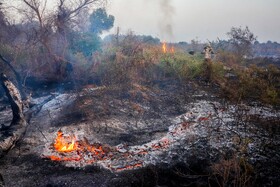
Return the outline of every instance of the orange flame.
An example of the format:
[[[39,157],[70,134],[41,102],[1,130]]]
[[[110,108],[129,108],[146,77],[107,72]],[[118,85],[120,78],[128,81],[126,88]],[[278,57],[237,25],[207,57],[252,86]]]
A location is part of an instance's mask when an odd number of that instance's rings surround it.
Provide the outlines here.
[[[167,51],[167,47],[166,42],[163,42],[162,47],[163,53],[166,53]]]
[[[63,136],[63,135],[62,131],[58,131],[56,139],[54,144],[54,148],[58,151],[61,152],[71,152],[75,150],[77,150],[78,145],[76,141],[76,137],[74,136]]]
[[[174,54],[175,52],[174,46],[172,46],[171,49],[171,53]]]

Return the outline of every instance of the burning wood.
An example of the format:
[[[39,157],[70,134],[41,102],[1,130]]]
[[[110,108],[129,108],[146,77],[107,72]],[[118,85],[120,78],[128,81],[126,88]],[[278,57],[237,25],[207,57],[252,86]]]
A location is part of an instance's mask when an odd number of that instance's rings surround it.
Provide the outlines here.
[[[54,144],[54,148],[59,152],[70,152],[76,150],[77,150],[77,145],[76,138],[77,137],[73,136],[64,137],[62,131],[58,131],[57,137]]]

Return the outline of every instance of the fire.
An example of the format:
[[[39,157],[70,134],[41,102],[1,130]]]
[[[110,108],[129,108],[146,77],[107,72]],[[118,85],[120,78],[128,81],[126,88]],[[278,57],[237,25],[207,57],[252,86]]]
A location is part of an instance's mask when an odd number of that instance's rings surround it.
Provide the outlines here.
[[[62,131],[58,131],[56,139],[54,144],[54,148],[59,152],[71,152],[77,150],[78,146],[77,142],[76,141],[76,137],[74,136],[63,136],[63,135]]]
[[[172,45],[170,48],[166,42],[163,42],[162,45],[162,49],[163,53],[170,53],[174,54],[175,53],[175,49],[173,45]]]
[[[174,54],[175,52],[174,46],[172,46],[171,49],[171,53]]]
[[[166,42],[163,42],[162,47],[163,53],[167,53],[167,47]]]

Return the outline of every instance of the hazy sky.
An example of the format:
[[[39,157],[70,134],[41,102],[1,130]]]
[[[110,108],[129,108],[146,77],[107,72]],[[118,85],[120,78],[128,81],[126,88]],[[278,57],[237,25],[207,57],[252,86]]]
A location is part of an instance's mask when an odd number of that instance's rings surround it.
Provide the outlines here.
[[[115,16],[115,27],[110,31],[114,33],[118,25],[122,33],[126,33],[129,29],[138,34],[152,35],[167,41],[185,41],[189,42],[192,39],[197,39],[201,41],[214,40],[218,37],[222,39],[227,38],[226,34],[232,26],[238,27],[241,26],[248,26],[251,31],[258,36],[259,42],[265,42],[268,40],[280,42],[280,0],[110,0],[108,8],[108,12]]]

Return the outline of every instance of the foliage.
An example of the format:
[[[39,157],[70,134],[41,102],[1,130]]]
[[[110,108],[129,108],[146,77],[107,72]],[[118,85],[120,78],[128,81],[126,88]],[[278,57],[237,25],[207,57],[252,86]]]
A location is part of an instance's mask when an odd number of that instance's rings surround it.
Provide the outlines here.
[[[272,65],[266,68],[260,67],[255,66],[257,65],[253,65],[246,68],[242,67],[236,67],[231,70],[231,74],[235,76],[229,77],[221,82],[220,83],[222,89],[221,90],[225,97],[226,97],[237,102],[242,100],[253,101],[260,101],[264,103],[270,104],[274,106],[280,106],[280,92],[279,88],[280,84],[280,69],[277,67]]]
[[[97,34],[102,34],[103,31],[106,31],[112,28],[114,24],[114,20],[115,20],[114,16],[110,15],[107,15],[105,8],[99,8],[93,12],[90,16],[90,26],[89,31],[94,33]]]
[[[233,53],[226,51],[221,51],[223,50],[219,51],[218,52],[216,56],[216,60],[219,62],[222,62],[228,66],[230,67],[234,67],[240,64],[240,59]]]
[[[224,65],[222,62],[214,62],[216,63],[212,63],[212,78],[211,76],[212,81],[217,82],[223,79],[224,79],[225,74]]]
[[[101,46],[101,40],[99,36],[98,36],[94,33],[76,33],[72,40],[70,47],[70,48],[73,53],[81,53],[85,56],[87,57],[91,56],[93,52],[99,50]]]
[[[183,53],[175,53],[173,60],[172,66],[174,69],[177,75],[179,75],[181,79],[185,79],[186,80],[195,78],[199,76],[201,76],[203,69],[203,60],[199,56],[193,57],[187,54]]]
[[[256,36],[251,32],[247,26],[246,26],[244,30],[242,27],[232,27],[230,31],[226,34],[229,36],[229,42],[233,45],[235,54],[239,57],[241,58],[245,56],[252,56],[252,45],[256,40]]]

